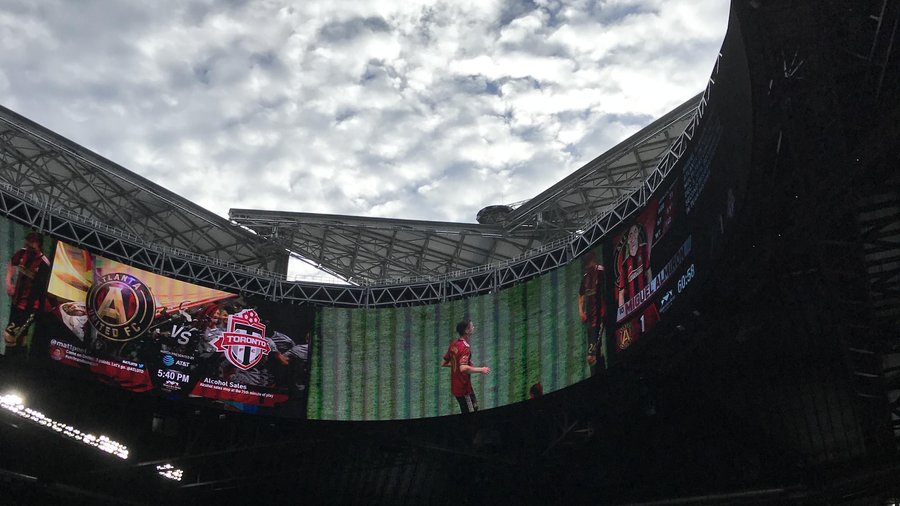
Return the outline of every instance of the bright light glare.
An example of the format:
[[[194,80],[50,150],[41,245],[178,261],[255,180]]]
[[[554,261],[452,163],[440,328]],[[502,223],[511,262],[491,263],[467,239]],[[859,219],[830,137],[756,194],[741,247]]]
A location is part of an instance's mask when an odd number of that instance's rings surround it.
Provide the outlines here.
[[[157,465],[156,467],[158,474],[168,479],[176,481],[181,481],[183,474],[183,470],[176,468],[171,464],[165,464],[163,465]]]
[[[103,435],[97,436],[85,433],[69,425],[56,421],[33,409],[25,407],[23,398],[15,393],[0,394],[0,407],[36,424],[80,442],[116,456],[122,459],[127,459],[129,453],[127,447]]]
[[[3,402],[12,404],[16,405],[20,405],[24,404],[24,400],[18,393],[14,392],[10,392],[0,397],[3,401]]]

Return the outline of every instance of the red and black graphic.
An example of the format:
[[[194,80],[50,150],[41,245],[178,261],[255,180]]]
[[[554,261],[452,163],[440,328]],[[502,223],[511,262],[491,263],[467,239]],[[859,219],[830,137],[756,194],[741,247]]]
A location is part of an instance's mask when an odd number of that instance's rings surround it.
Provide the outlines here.
[[[111,273],[102,276],[88,291],[86,304],[88,320],[100,336],[115,341],[129,341],[139,337],[147,331],[155,317],[155,305],[152,293],[147,285],[132,275],[120,273]]]
[[[660,319],[660,315],[655,302],[647,306],[638,316],[621,324],[616,331],[616,345],[619,350],[624,350],[643,334],[651,329],[657,324]]]
[[[618,305],[617,318],[619,322],[641,307],[647,297],[653,277],[651,262],[652,239],[654,235],[656,216],[656,202],[652,201],[638,217],[627,228],[624,232],[617,235],[614,239],[614,259],[615,275],[614,294]]]
[[[309,335],[316,315],[309,307],[292,307],[244,298],[236,294],[173,279],[124,264],[64,243],[59,243],[56,249],[47,298],[38,332],[42,348],[53,361],[85,370],[102,380],[136,392],[155,391],[169,398],[212,403],[219,406],[246,412],[263,412],[295,417],[304,417],[309,373]]]
[[[660,299],[662,294],[667,294],[668,290],[691,250],[690,235],[678,246],[679,233],[672,235],[680,223],[682,200],[681,188],[677,178],[673,178],[668,187],[660,196],[650,200],[642,211],[613,239],[615,276],[614,291],[617,306],[615,315],[616,327],[615,333],[617,350],[624,350],[656,326],[661,319]]]
[[[606,317],[606,301],[603,293],[606,282],[605,272],[603,267],[596,259],[603,252],[599,250],[586,253],[582,259],[583,265],[583,272],[578,294],[578,308],[580,320],[585,326],[587,341],[587,362],[590,367],[592,375],[596,374],[598,367],[603,370],[605,362],[604,354],[605,342],[605,332],[604,321]]]
[[[217,339],[213,343],[217,351],[223,353],[231,364],[242,370],[249,370],[258,364],[272,350],[265,338],[265,326],[254,309],[246,309],[228,316],[227,330]]]
[[[6,293],[10,302],[9,320],[4,320],[0,326],[3,330],[3,341],[0,345],[0,355],[22,353],[28,347],[29,336],[36,313],[43,303],[47,281],[50,271],[50,261],[44,253],[43,236],[33,231],[25,234],[23,247],[13,252],[6,265],[5,276]],[[12,235],[21,230],[15,227]]]

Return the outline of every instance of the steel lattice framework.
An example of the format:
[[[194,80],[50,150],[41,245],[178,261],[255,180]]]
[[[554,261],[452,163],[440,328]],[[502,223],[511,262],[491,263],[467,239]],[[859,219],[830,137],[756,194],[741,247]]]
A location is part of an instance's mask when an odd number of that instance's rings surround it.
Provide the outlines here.
[[[452,272],[510,260],[534,249],[567,237],[589,226],[592,221],[619,204],[645,183],[691,121],[702,98],[701,94],[690,99],[535,197],[513,208],[495,224],[453,223],[242,209],[231,209],[229,215],[231,219],[282,245],[303,260],[350,282],[370,284],[420,276],[446,276]]]
[[[895,30],[880,27],[900,27],[900,3],[887,0],[766,2],[733,2],[748,50],[753,116],[750,192],[731,245],[680,325],[619,367],[543,398],[474,415],[486,436],[480,445],[459,442],[453,417],[397,422],[286,425],[184,409],[174,425],[185,431],[174,452],[158,437],[135,438],[153,442],[152,458],[130,466],[95,465],[80,452],[59,451],[61,443],[32,435],[27,425],[5,432],[7,442],[28,450],[3,454],[30,463],[42,459],[39,476],[6,472],[6,483],[32,483],[22,497],[114,502],[129,497],[158,502],[291,502],[297,497],[334,502],[429,502],[457,486],[451,472],[466,464],[484,479],[477,488],[480,500],[560,501],[559,491],[577,491],[566,502],[654,501],[646,490],[658,490],[655,503],[733,502],[896,503],[899,464],[889,429],[900,443],[900,222],[900,181],[897,174],[900,141],[900,65],[860,58],[848,39],[861,37],[860,22],[877,21],[871,55],[882,45],[892,51]],[[158,245],[43,201],[11,185],[0,185],[0,213],[60,237],[158,272],[291,301],[370,306],[412,303],[480,293],[569,262],[646,202],[678,159],[691,151],[704,112],[712,85],[700,99],[697,114],[644,182],[583,229],[504,262],[437,277],[410,278],[399,283],[336,286],[289,283],[276,276]],[[193,471],[178,489],[141,482],[154,465],[171,461]],[[141,413],[109,402],[117,426],[140,427]],[[40,373],[35,381],[83,396],[89,389]],[[638,472],[653,487],[621,493],[615,487]],[[87,416],[105,415],[102,402],[69,402]],[[41,497],[38,484],[61,484]],[[56,450],[63,462],[44,458]],[[670,480],[672,467],[685,471]]]
[[[410,278],[420,274],[428,277],[508,259],[541,245],[529,231],[511,233],[501,226],[477,224],[361,217],[290,212],[231,209],[230,218],[295,252],[299,258],[352,283],[372,283],[386,278],[385,273],[395,278]]]
[[[209,211],[169,191],[5,108],[0,106],[0,181],[28,194],[31,200],[65,210],[148,242],[223,261],[279,272],[286,272],[286,251]]]
[[[332,266],[352,265],[364,249],[383,266],[392,261],[402,266],[427,257],[429,242],[443,247],[434,257],[443,267],[426,275],[405,275],[391,280],[362,278],[350,285],[286,281],[284,274],[272,272],[274,264],[284,260],[286,249],[279,241],[263,239],[122,168],[4,108],[0,108],[0,214],[65,241],[149,271],[242,294],[262,296],[272,300],[351,307],[372,307],[430,303],[491,292],[562,266],[597,244],[603,236],[643,206],[686,150],[702,119],[718,70],[718,61],[705,91],[545,192],[511,216],[507,226],[351,218],[357,223],[344,231],[346,241],[352,241],[357,256]],[[596,197],[612,199],[604,212],[572,233],[564,234],[567,226],[552,225],[554,233],[539,225],[546,210],[569,210],[571,216],[589,212],[585,205],[592,197]],[[624,194],[625,184],[617,189],[594,183],[593,191],[579,186],[602,177],[627,179],[625,166],[631,166],[638,187]],[[423,237],[424,246],[408,238],[406,252],[396,239],[403,232],[423,235],[423,228],[434,237]],[[334,217],[315,216],[322,227],[339,228]],[[656,164],[650,171],[637,160],[649,159],[657,149]],[[455,240],[440,242],[439,233],[456,236]],[[380,241],[360,233],[370,228]],[[678,129],[681,133],[670,143],[667,139]],[[347,255],[347,249],[337,248],[338,254]]]
[[[718,69],[717,63],[713,76],[692,113],[687,126],[667,150],[639,188],[621,197],[614,206],[584,229],[498,263],[436,276],[412,276],[387,282],[340,285],[287,281],[284,276],[263,269],[226,261],[184,249],[162,245],[158,239],[149,240],[135,231],[126,231],[98,220],[87,211],[79,213],[61,206],[67,198],[77,198],[76,194],[62,193],[52,198],[52,193],[36,189],[31,193],[33,182],[22,174],[18,184],[0,183],[0,213],[57,238],[149,271],[242,294],[251,294],[288,302],[353,307],[391,306],[435,302],[489,292],[525,280],[563,265],[595,245],[602,237],[643,205],[686,150],[702,118]],[[7,128],[2,147],[5,161],[2,173],[5,178],[39,169],[12,155],[23,153],[29,145],[36,151],[31,161],[49,156],[37,149],[38,142],[48,142],[31,131],[13,127],[6,121]]]

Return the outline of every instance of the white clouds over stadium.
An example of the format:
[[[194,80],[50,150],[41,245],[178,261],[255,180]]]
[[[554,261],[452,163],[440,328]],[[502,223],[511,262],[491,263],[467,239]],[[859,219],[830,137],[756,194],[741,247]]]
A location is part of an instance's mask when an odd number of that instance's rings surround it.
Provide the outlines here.
[[[7,107],[223,216],[233,207],[471,222],[481,206],[528,199],[704,88],[725,31],[729,2],[714,0],[444,2],[400,1],[256,1],[74,2],[5,1],[0,10],[0,102]]]

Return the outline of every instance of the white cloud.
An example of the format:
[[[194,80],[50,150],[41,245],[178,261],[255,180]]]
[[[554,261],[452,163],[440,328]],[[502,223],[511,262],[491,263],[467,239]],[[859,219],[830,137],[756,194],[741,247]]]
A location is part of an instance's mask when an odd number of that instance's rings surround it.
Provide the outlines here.
[[[295,5],[275,0],[252,2],[163,1],[144,4],[111,4],[102,1],[41,3],[6,1],[0,11],[0,89],[6,106],[221,215],[236,207],[472,222],[481,206],[529,198],[704,88],[724,33],[728,3],[715,0],[477,2],[311,1]]]

